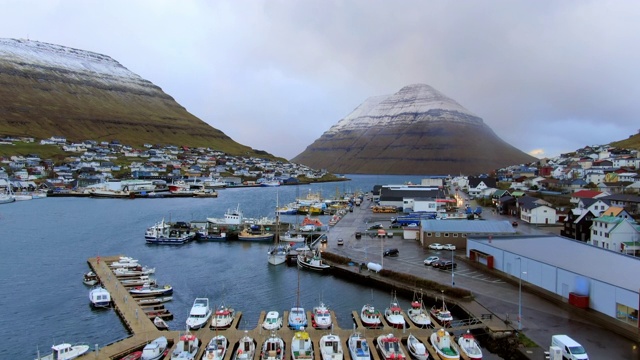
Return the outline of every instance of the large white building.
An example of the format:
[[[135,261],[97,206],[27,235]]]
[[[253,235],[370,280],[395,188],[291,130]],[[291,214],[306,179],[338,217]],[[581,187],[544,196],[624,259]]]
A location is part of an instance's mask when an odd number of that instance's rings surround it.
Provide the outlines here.
[[[557,236],[545,235],[541,236],[495,237],[468,237],[466,253],[469,258],[519,279],[529,284],[556,295],[568,302],[579,307],[588,308],[620,321],[619,326],[630,331],[639,327],[638,312],[640,301],[640,258],[630,256],[596,247],[585,243]]]

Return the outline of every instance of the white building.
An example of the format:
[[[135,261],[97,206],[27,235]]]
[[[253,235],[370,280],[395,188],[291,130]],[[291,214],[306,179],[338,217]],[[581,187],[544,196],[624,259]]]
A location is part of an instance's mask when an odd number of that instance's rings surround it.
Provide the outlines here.
[[[604,216],[593,219],[591,229],[591,236],[589,243],[594,246],[617,252],[623,251],[623,242],[636,241],[640,240],[640,225],[636,223],[631,218],[625,219],[613,216]]]

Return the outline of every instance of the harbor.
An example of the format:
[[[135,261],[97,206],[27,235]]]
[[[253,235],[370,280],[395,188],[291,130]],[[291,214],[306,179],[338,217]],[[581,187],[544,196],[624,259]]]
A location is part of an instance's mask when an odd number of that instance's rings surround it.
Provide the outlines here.
[[[87,358],[110,359],[119,359],[131,353],[141,350],[151,340],[164,335],[173,346],[185,332],[187,328],[170,331],[159,331],[153,322],[152,317],[147,315],[145,310],[130,293],[128,287],[124,286],[108,264],[118,261],[122,256],[98,257],[88,259],[88,264],[101,281],[103,287],[110,292],[113,303],[113,307],[132,336],[99,349],[86,355]],[[410,334],[421,340],[432,358],[441,359],[434,348],[429,342],[429,338],[437,328],[426,328],[415,326],[403,311],[407,327],[402,329],[395,328],[386,321],[382,321],[381,326],[374,329],[366,327],[355,309],[352,313],[352,323],[339,325],[334,313],[331,312],[333,326],[329,329],[317,329],[310,325],[306,330],[314,343],[314,347],[318,350],[320,337],[330,333],[345,340],[355,331],[363,334],[372,349],[377,345],[377,338],[382,335],[392,334],[403,341],[402,346],[407,347],[406,339]],[[213,330],[208,327],[190,331],[198,338],[200,344],[207,344],[215,335],[222,334],[228,339],[230,349],[238,344],[241,338],[247,335],[254,339],[259,347],[271,333],[260,326],[264,320],[267,311],[262,310],[255,328],[248,330],[238,330],[238,325],[242,318],[242,311],[237,312],[230,328],[223,330]],[[477,305],[472,305],[467,309],[479,312],[472,320],[453,322],[447,330],[453,332],[457,331],[489,328],[493,331],[509,331],[509,327],[497,319],[486,314],[487,310]],[[294,336],[295,330],[289,328],[285,325],[276,332],[286,341]],[[385,360],[377,351],[371,351],[371,357],[375,360]],[[196,358],[202,358],[206,346],[200,346]],[[339,267],[339,272],[353,272],[347,267]],[[314,351],[314,359],[321,359],[319,351]],[[232,351],[227,351],[225,359],[231,359]],[[312,319],[312,313],[307,310],[307,318]],[[287,318],[288,313],[284,311],[283,318]],[[464,360],[469,358],[461,355]],[[410,353],[405,349],[405,355]],[[350,275],[355,276],[357,271]]]

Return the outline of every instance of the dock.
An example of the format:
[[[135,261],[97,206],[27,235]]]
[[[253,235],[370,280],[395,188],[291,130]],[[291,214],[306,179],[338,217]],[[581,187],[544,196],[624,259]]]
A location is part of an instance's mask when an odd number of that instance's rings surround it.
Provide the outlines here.
[[[111,295],[114,309],[132,336],[86,354],[80,358],[85,359],[119,359],[135,351],[141,350],[146,344],[161,336],[165,336],[169,343],[169,355],[182,333],[178,331],[159,331],[153,323],[153,319],[146,315],[152,306],[147,304],[141,305],[130,294],[127,287],[122,285],[108,264],[119,259],[120,255],[109,257],[97,257],[88,259],[88,264],[101,281],[103,287],[108,290]],[[429,338],[435,329],[429,328],[421,328],[413,325],[407,315],[403,312],[407,328],[403,329],[392,328],[383,318],[381,328],[374,329],[364,328],[357,310],[352,312],[354,324],[342,324],[344,328],[338,324],[334,313],[331,312],[333,323],[332,330],[320,330],[309,326],[307,330],[314,344],[314,360],[321,360],[321,355],[319,349],[319,341],[321,336],[330,333],[340,337],[346,359],[350,359],[349,350],[346,344],[348,337],[355,331],[359,332],[365,336],[371,349],[372,360],[382,360],[375,346],[379,335],[393,334],[402,340],[402,346],[406,356],[410,357],[406,344],[407,335],[412,334],[424,343],[432,358],[439,359],[435,351],[429,343]],[[250,330],[241,330],[237,328],[242,316],[242,312],[236,312],[231,328],[214,330],[206,326],[200,329],[190,331],[200,340],[200,347],[195,359],[199,359],[203,356],[206,346],[213,337],[221,333],[228,339],[229,346],[225,356],[225,360],[231,360],[239,341],[245,334],[253,338],[256,342],[256,354],[255,358],[259,358],[259,351],[263,343],[271,332],[262,328],[261,324],[267,313],[262,310],[257,326]],[[287,311],[282,314],[284,325],[276,333],[284,339],[288,351],[295,331],[286,327]],[[311,319],[311,311],[307,311],[307,318]],[[465,324],[463,329],[468,329],[471,325]],[[291,355],[287,354],[284,359],[289,359]],[[486,323],[477,325],[487,327]],[[450,332],[455,329],[447,328]],[[484,311],[479,308],[475,311]]]

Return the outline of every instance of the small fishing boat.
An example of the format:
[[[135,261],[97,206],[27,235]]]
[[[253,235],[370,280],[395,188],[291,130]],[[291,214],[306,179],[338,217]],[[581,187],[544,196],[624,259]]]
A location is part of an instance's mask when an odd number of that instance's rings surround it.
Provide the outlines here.
[[[173,300],[173,296],[164,296],[166,297],[148,298],[140,298],[136,299],[136,301],[140,306],[155,305],[171,301]]]
[[[343,360],[344,356],[343,348],[340,340],[339,336],[332,334],[326,334],[321,337],[319,342],[320,346],[320,351],[322,360]]]
[[[170,224],[165,222],[163,217],[162,221],[161,221],[148,228],[145,233],[145,240],[148,244],[171,245],[179,245],[184,244],[194,239],[196,235],[196,231],[192,231],[188,224],[186,227],[175,227]]]
[[[233,322],[235,312],[233,308],[228,307],[224,305],[220,305],[213,315],[211,323],[210,328],[215,329],[222,329],[229,328]]]
[[[446,326],[450,324],[453,318],[450,312],[447,308],[443,296],[442,302],[442,306],[438,308],[437,304],[431,308],[430,312],[432,319],[442,326]]]
[[[400,345],[400,339],[391,334],[384,335],[384,334],[377,337],[377,347],[381,356],[382,360],[401,360],[406,359],[406,355],[402,349]]]
[[[99,283],[99,279],[97,275],[92,271],[88,271],[90,272],[85,273],[83,277],[83,283],[86,285],[90,286],[94,286],[98,284]]]
[[[194,335],[187,331],[182,335],[180,336],[179,340],[174,349],[171,355],[171,360],[189,359],[190,360],[195,359],[200,344],[198,338]]]
[[[281,328],[283,323],[283,319],[278,315],[280,314],[276,311],[269,311],[266,315],[264,320],[262,324],[262,327],[267,330],[276,330]]]
[[[237,348],[233,356],[233,360],[253,360],[255,354],[256,348],[256,344],[253,338],[248,335],[248,331],[245,330],[245,335],[239,340]]]
[[[151,268],[145,267],[139,265],[131,268],[119,268],[113,269],[114,274],[119,278],[134,277],[148,275],[155,273],[155,268]]]
[[[380,311],[376,309],[373,305],[365,304],[361,310],[360,314],[363,325],[369,328],[377,328],[382,326]]]
[[[291,307],[288,318],[288,326],[293,329],[299,329],[307,326],[307,319],[305,310],[301,307]]]
[[[297,255],[297,263],[299,267],[315,271],[323,272],[328,270],[332,267],[325,263],[321,256],[321,251],[318,249],[310,251],[306,251],[301,254]]]
[[[265,340],[262,346],[260,357],[261,360],[284,360],[285,352],[285,344],[283,339],[274,332],[272,332],[270,336]]]
[[[130,257],[119,257],[119,261],[110,262],[109,267],[113,269],[120,268],[134,268],[140,266],[138,263],[138,260]]]
[[[416,338],[413,334],[409,334],[407,341],[407,348],[411,355],[415,358],[419,360],[428,360],[429,355],[423,342]]]
[[[42,357],[38,356],[37,360],[68,360],[73,359],[86,353],[90,350],[88,345],[72,345],[68,343],[63,343],[56,345],[52,346],[52,354]]]
[[[405,320],[402,311],[401,307],[400,307],[396,296],[394,291],[394,293],[389,307],[385,309],[385,318],[390,325],[395,328],[399,328],[401,329],[405,328]]]
[[[120,360],[137,360],[141,359],[142,355],[142,351],[135,351],[121,358],[118,359]]]
[[[169,326],[168,325],[161,317],[157,316],[155,318],[154,316],[153,322],[157,329],[160,330],[169,330]]]
[[[264,231],[264,227],[259,233],[253,233],[250,229],[244,228],[238,235],[238,241],[243,241],[264,242],[273,241],[275,234]]]
[[[418,296],[414,292],[414,298],[411,303],[411,307],[407,310],[407,314],[410,320],[417,326],[421,328],[425,328],[431,325],[431,319],[428,312],[424,307],[422,296]]]
[[[310,337],[308,332],[304,330],[304,326],[294,333],[292,340],[291,347],[291,360],[313,360],[313,345]]]
[[[188,317],[186,321],[186,324],[189,329],[199,329],[206,325],[208,321],[212,314],[212,310],[209,304],[209,298],[196,298],[193,304]]]
[[[474,360],[478,360],[482,359],[482,351],[477,341],[468,329],[467,332],[458,338],[457,342],[459,346],[461,352],[465,355],[470,359]]]
[[[209,342],[204,352],[202,359],[205,360],[224,360],[228,345],[228,339],[223,335],[215,335]]]
[[[141,360],[157,360],[163,358],[166,354],[168,350],[167,348],[168,344],[166,337],[162,336],[157,338],[148,344],[143,348],[142,353]]]
[[[314,307],[312,313],[312,324],[314,328],[319,329],[328,329],[332,327],[332,320],[330,312],[322,301],[318,306]]]
[[[90,289],[89,297],[91,304],[94,308],[103,308],[111,306],[111,298],[110,294],[107,290],[100,286]]]
[[[351,360],[370,360],[371,356],[370,351],[366,338],[360,333],[354,331],[349,337],[348,342],[349,351],[351,356]]]
[[[142,276],[124,278],[120,280],[121,284],[126,287],[136,286],[151,285],[156,285],[156,280],[152,278],[151,278],[147,275],[140,275]]]
[[[451,360],[460,359],[460,355],[454,346],[452,336],[442,328],[431,334],[430,339],[431,344],[436,351],[439,357],[444,360]]]
[[[145,285],[129,289],[129,293],[134,297],[139,296],[159,296],[170,295],[173,293],[173,289],[170,285],[158,286],[148,285]]]

